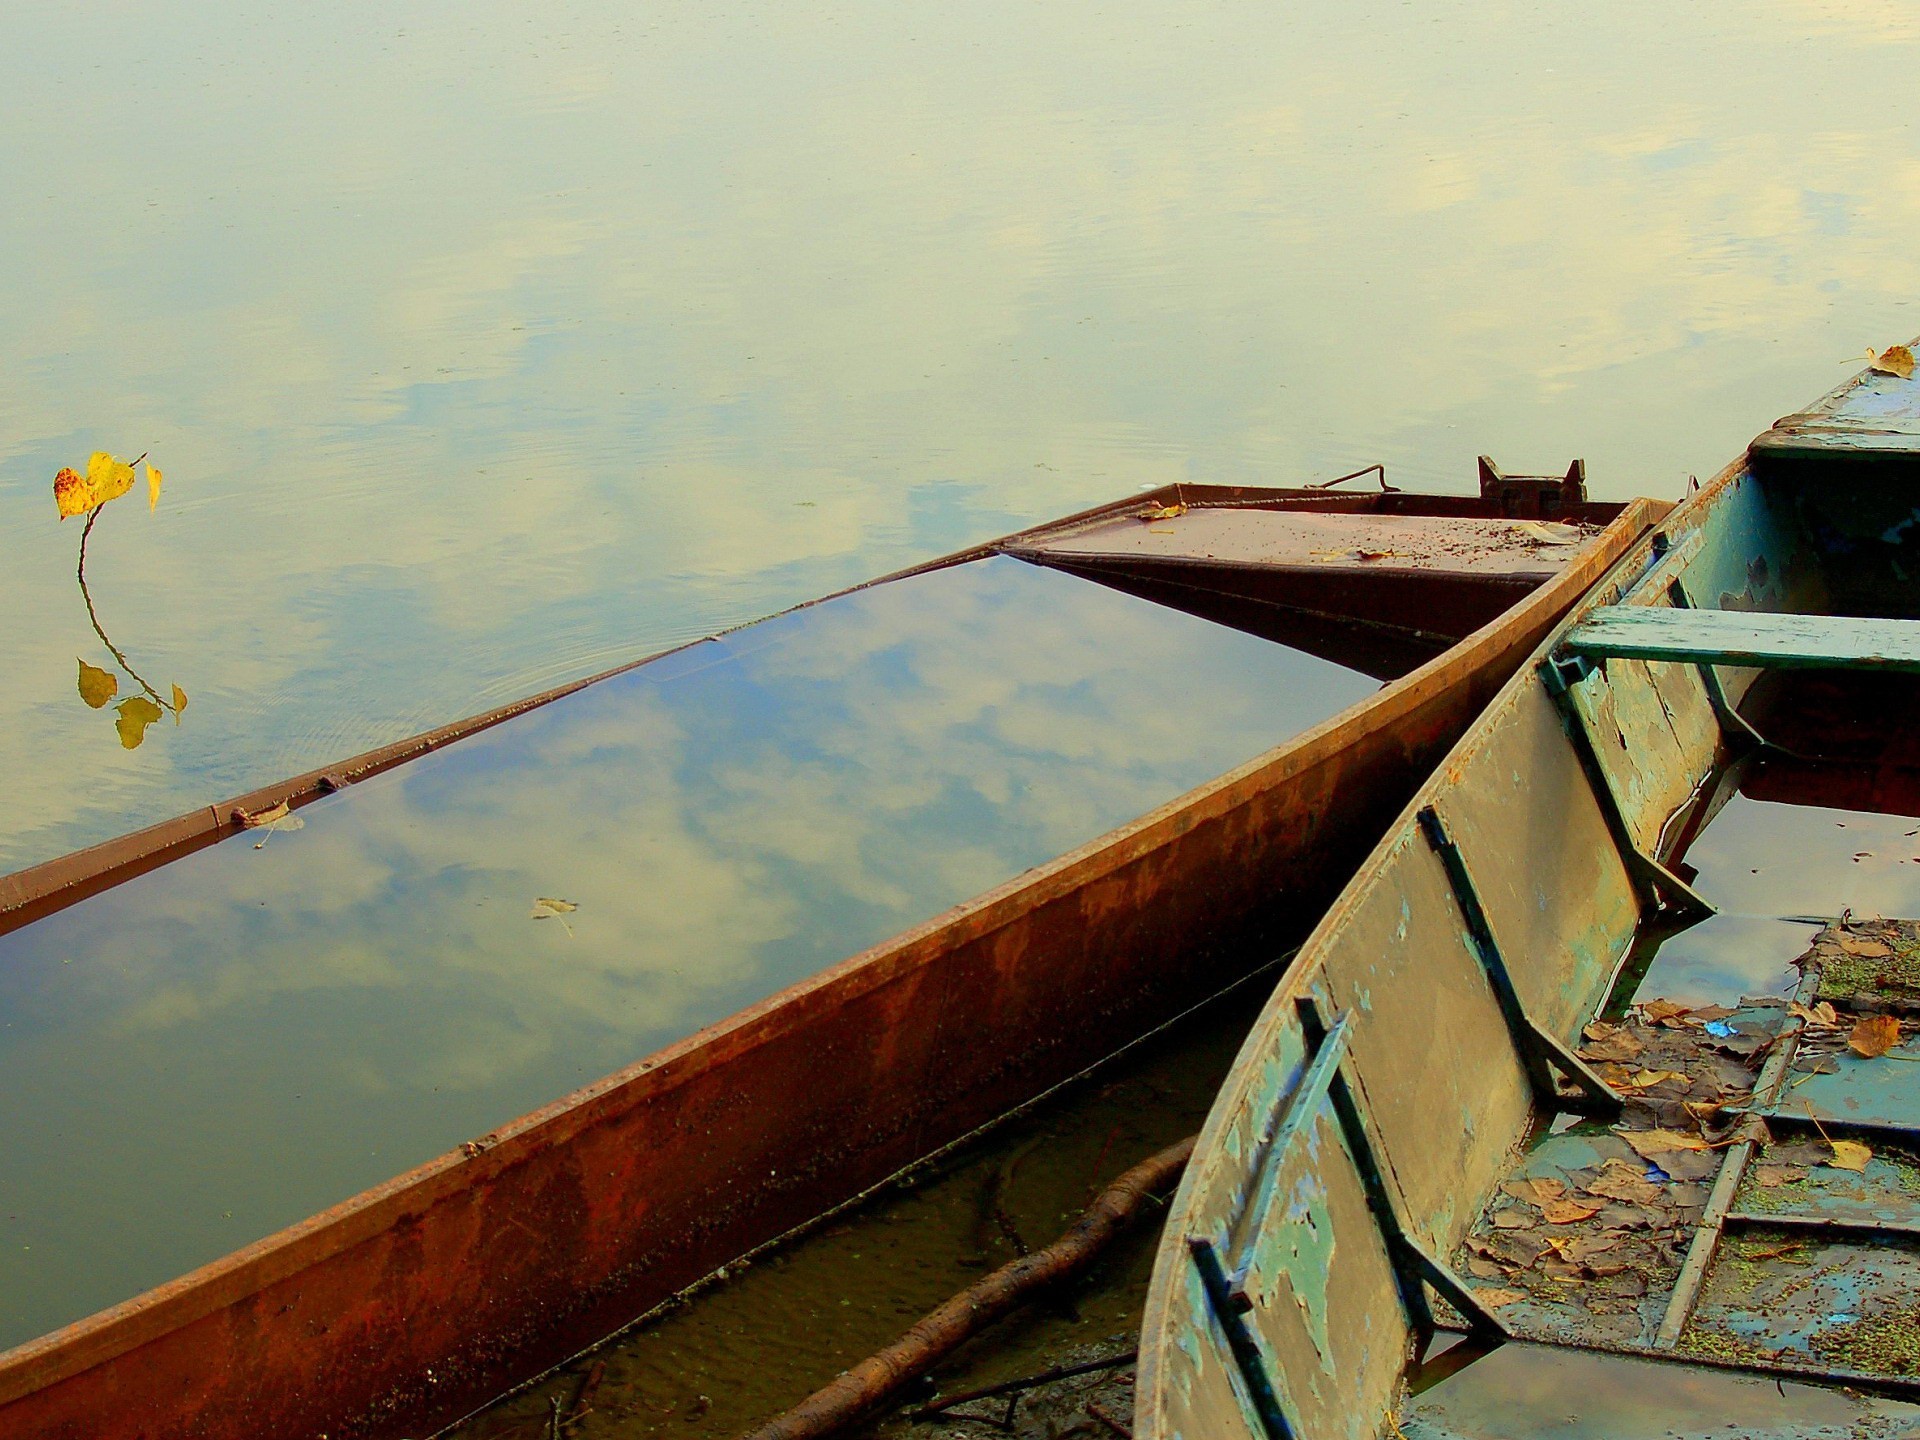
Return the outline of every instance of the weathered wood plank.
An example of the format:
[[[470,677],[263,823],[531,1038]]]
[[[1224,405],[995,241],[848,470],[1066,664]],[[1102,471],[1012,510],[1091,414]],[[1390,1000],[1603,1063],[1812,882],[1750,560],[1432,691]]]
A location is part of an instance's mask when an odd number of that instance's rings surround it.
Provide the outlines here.
[[[1566,648],[1594,658],[1614,657],[1763,668],[1864,669],[1920,673],[1920,621],[1791,613],[1682,609],[1648,606],[1612,606],[1596,609],[1568,634]]]

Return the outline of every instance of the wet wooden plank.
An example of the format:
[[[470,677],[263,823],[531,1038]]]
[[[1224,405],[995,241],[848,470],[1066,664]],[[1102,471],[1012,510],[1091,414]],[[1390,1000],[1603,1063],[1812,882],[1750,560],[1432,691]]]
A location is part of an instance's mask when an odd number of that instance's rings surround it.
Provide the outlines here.
[[[1790,669],[1867,669],[1920,673],[1920,622],[1862,617],[1707,610],[1679,610],[1649,606],[1613,606],[1596,609],[1569,634],[1566,648],[1594,658],[1625,658]]]

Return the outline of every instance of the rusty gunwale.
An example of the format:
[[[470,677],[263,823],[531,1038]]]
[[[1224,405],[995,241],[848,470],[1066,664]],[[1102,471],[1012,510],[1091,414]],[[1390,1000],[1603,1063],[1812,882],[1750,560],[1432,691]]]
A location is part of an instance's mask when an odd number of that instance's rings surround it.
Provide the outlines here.
[[[1140,818],[449,1153],[158,1288],[0,1355],[0,1434],[89,1435],[111,1414],[142,1435],[409,1433],[453,1418],[478,1399],[612,1327],[606,1317],[646,1309],[717,1267],[939,1147],[923,1112],[939,1105],[949,1140],[1033,1091],[1020,1059],[970,1060],[968,1035],[919,1014],[917,1001],[966,1006],[968,965],[1013,994],[989,996],[1002,1009],[1048,1002],[1046,967],[1019,964],[1032,949],[1064,935],[1117,963],[1109,1010],[1156,1005],[1145,960],[1112,946],[1178,947],[1183,926],[1202,930],[1209,901],[1193,885],[1209,875],[1250,887],[1231,867],[1249,835],[1273,849],[1272,830],[1305,806],[1308,829],[1344,785],[1399,785],[1398,772],[1463,726],[1492,685],[1667,507],[1635,500],[1560,573],[1498,619],[1359,705]],[[885,1053],[860,1054],[885,1081],[865,1101],[903,1114],[868,1117],[878,1137],[815,1161],[826,1176],[773,1180],[756,1168],[778,1151],[753,1129],[753,1085],[775,1096],[796,1043],[817,1069],[819,1035],[838,1027],[857,1042],[865,1025]],[[34,904],[56,905],[225,834],[233,822],[217,808],[85,853],[74,872],[28,871],[39,889],[11,892],[14,919]],[[711,1223],[647,1251],[607,1227],[644,1225],[666,1202],[606,1219],[593,1207],[633,1208],[634,1165]],[[359,758],[381,769],[593,682],[585,680]],[[514,1206],[539,1223],[562,1182],[584,1184],[573,1229],[557,1240],[515,1218]],[[901,1085],[944,1062],[970,1071],[965,1092],[919,1098]],[[1093,508],[1073,520],[1179,498],[1231,498],[1225,487],[1180,486]],[[244,807],[318,794],[316,773],[233,802]],[[485,1316],[486,1336],[467,1333],[474,1286],[515,1317]],[[636,1157],[637,1140],[684,1147],[703,1172],[689,1179],[670,1154]],[[1074,1038],[1060,1043],[1061,1079],[1099,1056]],[[995,541],[898,573],[911,574],[995,553]],[[533,1237],[517,1251],[500,1247],[509,1226]],[[730,1126],[747,1134],[737,1146],[710,1137]],[[1331,498],[1300,491],[1278,503],[1322,503]],[[684,1138],[706,1120],[706,1148]]]

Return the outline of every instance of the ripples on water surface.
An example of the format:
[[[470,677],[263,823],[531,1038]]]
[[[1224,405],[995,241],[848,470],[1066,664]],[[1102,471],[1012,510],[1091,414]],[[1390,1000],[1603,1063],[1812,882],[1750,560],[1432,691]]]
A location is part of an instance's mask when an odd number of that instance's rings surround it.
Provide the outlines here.
[[[1910,91],[1920,27],[1909,8],[1815,0],[1730,7],[1161,4],[777,5],[208,4],[11,6],[0,25],[0,847],[3,871],[1007,528],[1169,479],[1291,483],[1383,458],[1400,481],[1463,486],[1480,449],[1521,470],[1588,456],[1598,494],[1675,493],[1686,472],[1708,473],[1763,423],[1846,374],[1843,357],[1915,330],[1920,199]],[[77,523],[54,524],[50,477],[96,448],[156,454],[169,488],[151,516],[131,498],[102,518],[88,566],[103,625],[139,667],[193,702],[131,752],[75,692],[76,656],[104,664],[73,579]]]

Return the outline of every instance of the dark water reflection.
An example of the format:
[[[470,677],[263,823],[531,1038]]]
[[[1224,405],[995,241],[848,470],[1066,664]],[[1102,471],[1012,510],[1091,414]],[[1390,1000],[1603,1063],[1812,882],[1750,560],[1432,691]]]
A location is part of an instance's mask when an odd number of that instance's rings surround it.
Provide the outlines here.
[[[860,592],[687,650],[302,809],[303,829],[228,841],[0,939],[0,1343],[19,1341],[210,1259],[478,1134],[1162,803],[1366,696],[1376,683],[1344,668],[1051,571],[995,558]],[[563,918],[531,918],[540,896],[577,903]]]

